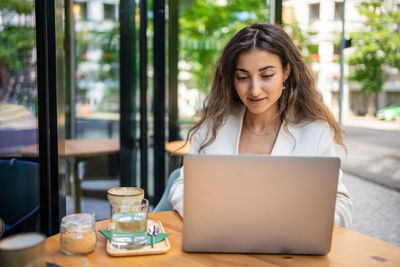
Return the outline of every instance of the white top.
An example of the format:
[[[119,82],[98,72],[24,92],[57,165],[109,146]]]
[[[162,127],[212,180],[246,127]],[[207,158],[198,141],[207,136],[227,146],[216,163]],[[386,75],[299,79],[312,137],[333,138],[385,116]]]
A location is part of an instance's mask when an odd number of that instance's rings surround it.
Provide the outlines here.
[[[336,156],[335,145],[333,139],[334,135],[329,125],[325,122],[316,121],[299,125],[288,124],[288,129],[290,134],[285,131],[282,124],[273,148],[270,155],[277,156]],[[231,114],[227,117],[224,123],[218,131],[215,141],[201,151],[201,154],[211,154],[216,155],[220,154],[227,155],[238,155],[240,138],[245,110],[244,106],[233,109]],[[352,202],[349,194],[342,181],[344,177],[340,169],[339,175],[334,224],[344,227],[350,227],[352,220]],[[173,183],[169,196],[169,200],[173,208],[183,217],[183,188],[184,180],[182,167],[180,171],[180,177]],[[198,154],[198,150],[203,140],[207,137],[208,129],[205,123],[193,137],[189,154]]]

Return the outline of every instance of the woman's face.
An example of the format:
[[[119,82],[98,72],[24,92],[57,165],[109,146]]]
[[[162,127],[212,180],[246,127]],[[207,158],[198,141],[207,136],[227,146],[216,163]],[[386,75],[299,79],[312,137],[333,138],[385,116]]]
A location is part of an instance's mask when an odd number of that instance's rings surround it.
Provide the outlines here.
[[[234,76],[234,86],[241,100],[250,112],[254,114],[261,114],[273,108],[275,112],[278,110],[278,100],[282,93],[283,83],[289,75],[290,71],[290,65],[284,70],[281,63],[280,58],[276,55],[264,50],[254,48],[252,49],[241,53],[238,58]]]

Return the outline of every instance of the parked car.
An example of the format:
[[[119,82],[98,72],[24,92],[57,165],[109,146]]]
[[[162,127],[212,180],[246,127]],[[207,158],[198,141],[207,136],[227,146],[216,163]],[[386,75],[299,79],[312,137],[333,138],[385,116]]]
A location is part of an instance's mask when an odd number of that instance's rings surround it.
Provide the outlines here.
[[[391,105],[393,106],[386,107],[378,110],[377,114],[377,118],[384,120],[393,120],[400,121],[400,105]]]

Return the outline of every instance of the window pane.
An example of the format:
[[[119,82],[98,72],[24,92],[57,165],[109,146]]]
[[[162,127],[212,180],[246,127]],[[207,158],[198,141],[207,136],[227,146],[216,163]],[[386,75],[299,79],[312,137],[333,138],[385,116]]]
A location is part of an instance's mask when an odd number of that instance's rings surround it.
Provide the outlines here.
[[[104,18],[105,20],[109,20],[116,21],[117,17],[117,6],[114,4],[104,4]]]
[[[318,3],[314,4],[310,4],[309,7],[309,18],[310,20],[315,19],[319,19],[320,8],[320,4]]]
[[[70,161],[70,180],[79,183],[82,192],[80,197],[81,203],[80,207],[83,212],[95,212],[97,220],[109,217],[109,210],[106,198],[106,189],[119,186],[118,150],[109,150],[106,146],[118,144],[119,136],[119,112],[120,108],[119,93],[119,26],[118,17],[119,1],[109,1],[95,0],[76,2],[73,8],[74,22],[74,40],[75,80],[73,98],[70,105],[74,110],[74,127],[72,127],[71,140],[66,140],[66,146],[72,142],[78,142],[91,148],[91,144],[98,148],[98,153],[93,153],[88,156],[79,156]],[[73,189],[69,197],[67,197],[67,214],[76,212],[77,207],[74,203]]]
[[[35,20],[34,13],[34,5],[32,1],[23,0],[19,1],[8,1],[0,6],[0,159],[0,216],[11,229],[5,234],[7,235],[18,232],[37,231],[37,211],[39,206],[38,193],[39,181],[37,157],[36,151],[37,139],[37,99],[36,76]],[[20,218],[28,218],[24,223],[16,223]],[[30,212],[34,214],[29,216]]]
[[[119,136],[118,122],[119,104],[119,29],[117,21],[107,20],[106,15],[110,17],[117,9],[117,4],[105,4],[101,1],[92,1],[88,3],[87,16],[87,20],[75,16],[76,60],[76,101],[75,106],[77,117],[76,134],[77,138],[111,138]],[[97,12],[102,9],[105,12]]]
[[[335,2],[335,18],[336,20],[340,20],[342,17],[342,2]]]

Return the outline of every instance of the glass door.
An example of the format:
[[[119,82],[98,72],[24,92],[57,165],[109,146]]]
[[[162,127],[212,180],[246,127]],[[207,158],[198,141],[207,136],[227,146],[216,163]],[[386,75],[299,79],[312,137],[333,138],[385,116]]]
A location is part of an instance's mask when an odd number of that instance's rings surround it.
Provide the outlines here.
[[[19,1],[8,1],[0,6],[0,204],[0,216],[5,224],[5,236],[24,231],[39,231],[38,221],[39,207],[39,166],[37,149],[38,139],[38,106],[36,58],[36,49],[35,32],[36,28],[35,17],[35,6],[32,1],[23,0]]]

